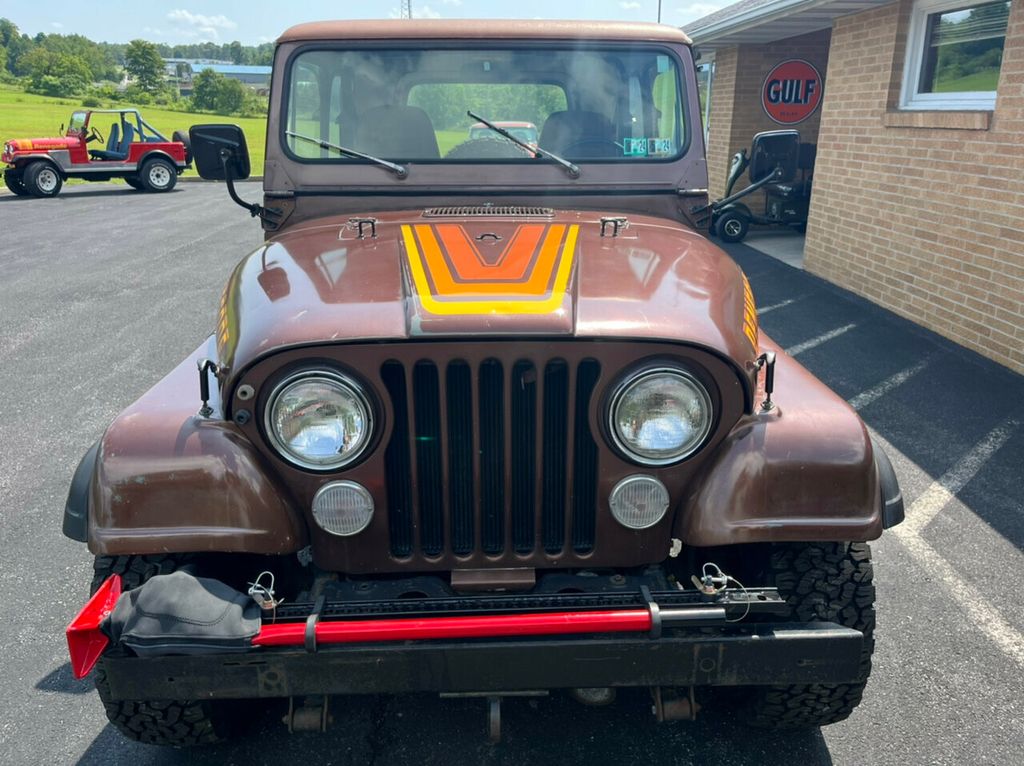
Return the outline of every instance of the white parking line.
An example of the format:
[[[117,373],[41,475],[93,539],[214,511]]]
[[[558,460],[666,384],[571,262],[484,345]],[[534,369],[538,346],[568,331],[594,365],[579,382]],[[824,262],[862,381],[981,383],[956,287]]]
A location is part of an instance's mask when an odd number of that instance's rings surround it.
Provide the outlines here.
[[[919,534],[954,497],[980,470],[996,451],[1004,445],[1018,425],[1017,421],[1008,419],[991,431],[966,454],[957,461],[956,465],[931,484],[910,506],[906,514],[906,521],[897,527],[898,531]]]
[[[788,299],[781,302],[758,308],[756,313],[760,316],[770,312],[787,306],[794,303],[797,299]]]
[[[930,485],[909,507],[905,522],[892,529],[894,535],[917,562],[940,582],[952,598],[967,614],[975,626],[1020,667],[1024,669],[1024,634],[1004,619],[1001,611],[984,598],[978,583],[965,580],[948,561],[921,537],[921,532],[935,517],[977,474],[991,457],[1005,444],[1019,424],[1016,420],[1009,419],[991,431],[948,471]],[[885,451],[894,454],[899,452],[877,435]]]
[[[848,324],[819,336],[785,349],[786,353],[791,356],[795,356],[803,352],[816,347],[841,335],[856,327],[856,324]]]
[[[856,410],[862,409],[890,392],[924,369],[928,364],[928,360],[924,360],[895,374],[873,387],[861,393],[849,400],[849,404]]]

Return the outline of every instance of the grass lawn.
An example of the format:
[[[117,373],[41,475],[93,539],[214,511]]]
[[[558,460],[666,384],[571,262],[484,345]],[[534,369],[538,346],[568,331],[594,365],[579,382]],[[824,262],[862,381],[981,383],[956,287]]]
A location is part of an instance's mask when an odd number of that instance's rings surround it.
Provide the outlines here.
[[[934,93],[953,92],[996,91],[1000,72],[999,68],[991,68],[952,80],[940,81],[935,84]]]
[[[53,98],[26,93],[10,86],[0,86],[0,143],[17,138],[58,137],[61,124],[66,125],[72,111],[83,108],[79,100]],[[225,122],[239,125],[245,132],[254,175],[262,175],[265,152],[266,118],[226,117],[212,114],[179,112],[155,106],[143,106],[138,108],[144,119],[168,138],[176,130],[187,131],[193,124]],[[105,137],[113,120],[105,117],[97,126]],[[116,108],[133,106],[126,103],[111,106]],[[194,170],[185,173],[194,175]]]

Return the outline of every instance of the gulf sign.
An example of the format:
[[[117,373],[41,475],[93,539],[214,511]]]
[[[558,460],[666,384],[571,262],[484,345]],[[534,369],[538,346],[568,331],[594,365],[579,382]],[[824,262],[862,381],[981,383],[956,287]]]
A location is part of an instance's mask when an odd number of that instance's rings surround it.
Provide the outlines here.
[[[769,117],[778,124],[791,125],[799,123],[811,116],[819,107],[823,94],[823,82],[819,72],[813,65],[806,61],[798,59],[792,59],[777,64],[768,74],[764,81],[761,92],[762,105]]]

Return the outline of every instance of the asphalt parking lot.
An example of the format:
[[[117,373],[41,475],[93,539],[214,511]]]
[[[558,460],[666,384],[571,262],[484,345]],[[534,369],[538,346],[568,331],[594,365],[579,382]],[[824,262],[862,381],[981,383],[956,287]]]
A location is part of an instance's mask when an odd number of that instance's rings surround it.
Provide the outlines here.
[[[11,764],[352,764],[853,764],[1024,764],[1024,604],[1018,591],[1024,572],[1024,413],[1024,379],[831,285],[740,245],[730,247],[753,284],[763,329],[852,404],[887,445],[907,499],[908,522],[874,544],[879,640],[865,701],[849,720],[820,731],[792,734],[755,732],[728,718],[706,717],[694,723],[656,724],[644,693],[624,694],[609,708],[584,708],[560,696],[505,703],[505,742],[487,745],[483,702],[426,697],[337,700],[332,707],[334,725],[327,735],[288,735],[276,707],[254,717],[249,735],[231,745],[190,752],[151,748],[126,741],[107,724],[90,682],[71,678],[62,630],[85,598],[92,568],[87,550],[60,535],[60,517],[70,477],[80,458],[113,416],[166,373],[212,331],[219,293],[233,265],[262,239],[258,226],[215,185],[182,183],[171,195],[144,195],[113,185],[73,186],[51,201],[0,196],[0,412],[0,624],[5,625],[0,704],[0,762]],[[258,187],[245,183],[241,196],[256,199]]]

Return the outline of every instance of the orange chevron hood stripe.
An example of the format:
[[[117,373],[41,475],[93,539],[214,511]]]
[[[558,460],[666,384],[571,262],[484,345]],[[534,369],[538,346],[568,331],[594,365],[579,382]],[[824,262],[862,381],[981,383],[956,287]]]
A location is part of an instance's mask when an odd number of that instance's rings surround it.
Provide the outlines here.
[[[494,252],[485,255],[462,225],[455,224],[402,224],[402,238],[414,292],[425,312],[443,316],[459,315],[548,314],[562,311],[575,259],[578,224],[524,224],[517,227],[502,249],[488,247]]]

